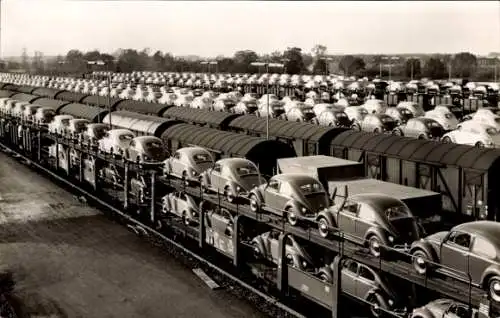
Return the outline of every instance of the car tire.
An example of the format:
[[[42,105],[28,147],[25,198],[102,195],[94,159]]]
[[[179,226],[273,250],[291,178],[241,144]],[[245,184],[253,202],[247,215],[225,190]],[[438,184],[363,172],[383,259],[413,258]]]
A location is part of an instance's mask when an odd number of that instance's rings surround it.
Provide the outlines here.
[[[428,139],[425,135],[421,134],[423,135],[419,135],[418,138],[419,140],[423,140]]]
[[[328,222],[325,217],[320,217],[318,220],[318,230],[321,237],[325,238],[329,236],[329,226]]]
[[[484,144],[481,142],[477,142],[475,145],[475,147],[480,148],[478,149],[483,149],[484,148]]]
[[[257,198],[255,194],[251,194],[249,199],[250,201],[250,210],[253,212],[258,212],[260,209],[260,205]]]
[[[429,262],[430,258],[427,254],[427,253],[422,250],[417,250],[412,253],[412,263],[415,270],[418,274],[423,275],[427,274],[429,267],[428,260]]]
[[[361,126],[357,123],[353,123],[355,124],[352,124],[351,128],[356,131],[361,131]]]
[[[367,240],[367,244],[370,254],[376,257],[380,257],[382,253],[383,245],[382,241],[380,239],[377,235],[371,235]]]
[[[332,283],[331,280],[332,279],[329,279],[327,274],[322,272],[318,275],[318,277],[319,279],[324,282],[328,283]]]
[[[450,137],[446,136],[443,138],[442,137],[442,142],[445,143],[452,143],[452,141]]]
[[[403,136],[403,134],[401,130],[400,129],[397,129],[393,130],[393,135],[398,136]]]
[[[379,297],[381,297],[379,294],[375,293],[372,294],[367,297],[367,301],[370,305],[370,311],[373,317],[381,317],[386,310],[388,310],[384,304],[381,301]]]
[[[500,276],[494,276],[488,280],[488,283],[487,287],[488,289],[488,293],[491,299],[496,302],[500,302]]]
[[[376,134],[380,133],[380,129],[379,128],[375,128],[373,132],[374,133],[378,133]]]

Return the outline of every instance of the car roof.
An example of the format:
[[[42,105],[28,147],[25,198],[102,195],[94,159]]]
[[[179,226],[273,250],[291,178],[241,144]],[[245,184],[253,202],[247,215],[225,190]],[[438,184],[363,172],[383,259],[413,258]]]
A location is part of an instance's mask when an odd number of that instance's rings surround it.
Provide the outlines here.
[[[472,222],[464,223],[454,227],[453,230],[457,230],[479,235],[486,239],[495,244],[497,249],[500,249],[500,223],[492,221],[476,221]]]
[[[216,163],[223,165],[235,164],[239,163],[242,164],[246,164],[251,163],[255,165],[253,162],[247,159],[243,158],[225,158],[217,161]]]

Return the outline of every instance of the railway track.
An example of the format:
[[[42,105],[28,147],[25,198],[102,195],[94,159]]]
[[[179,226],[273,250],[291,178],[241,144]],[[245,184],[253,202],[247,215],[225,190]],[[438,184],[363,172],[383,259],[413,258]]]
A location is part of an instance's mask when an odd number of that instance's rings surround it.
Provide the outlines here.
[[[207,270],[215,274],[227,281],[220,283],[227,286],[229,283],[235,286],[228,287],[236,293],[254,303],[262,310],[274,317],[287,317],[306,318],[306,315],[292,308],[279,299],[263,291],[259,290],[259,287],[255,286],[225,269],[214,261],[209,260],[194,249],[184,246],[188,244],[181,244],[127,214],[82,188],[63,178],[40,164],[35,162],[0,142],[0,149],[10,155],[29,164],[30,167],[35,169],[50,177],[53,180],[68,187],[71,191],[83,196],[100,208],[104,208],[106,212],[110,212],[112,217],[116,217],[135,233],[149,240],[155,245],[171,250],[174,249],[183,254],[189,258],[189,265],[193,266],[192,261],[196,262]],[[262,308],[265,303],[268,308]]]

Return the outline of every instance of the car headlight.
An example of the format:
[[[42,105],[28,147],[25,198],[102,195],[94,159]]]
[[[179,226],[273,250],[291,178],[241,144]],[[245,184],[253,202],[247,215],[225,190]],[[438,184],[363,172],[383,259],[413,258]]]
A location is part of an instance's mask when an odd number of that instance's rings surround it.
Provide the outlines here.
[[[308,212],[306,211],[308,210],[304,207],[302,207],[301,211],[304,213]]]
[[[194,170],[191,170],[191,174],[194,178],[195,177],[199,174]]]
[[[241,191],[241,187],[240,186],[236,186],[236,191],[239,192]]]
[[[197,212],[198,211],[192,210],[191,213],[193,217],[196,217],[198,215]]]
[[[308,264],[306,261],[302,261],[302,264],[303,268],[306,268]]]
[[[392,306],[394,305],[394,301],[390,299],[388,301],[389,306],[393,307]]]
[[[389,242],[392,243],[394,242],[394,237],[391,235],[390,235],[387,237]]]

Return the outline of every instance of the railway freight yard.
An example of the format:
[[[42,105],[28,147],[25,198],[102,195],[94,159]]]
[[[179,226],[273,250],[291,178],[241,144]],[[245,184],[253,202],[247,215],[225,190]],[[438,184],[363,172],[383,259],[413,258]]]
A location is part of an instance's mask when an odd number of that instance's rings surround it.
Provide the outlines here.
[[[500,60],[500,7],[499,3],[383,2],[363,3],[321,2],[86,2],[9,0],[0,4],[0,317],[250,317],[343,318],[372,317],[415,318],[500,318],[500,93],[498,75]],[[358,22],[345,39],[329,31]],[[444,14],[450,19],[438,28],[427,22]],[[264,32],[285,50],[279,51],[261,36]],[[405,37],[411,34],[412,42],[394,41]],[[33,57],[25,47],[29,44],[35,48]],[[42,20],[41,12],[56,12]],[[440,50],[456,53],[418,53]],[[384,53],[346,54],[359,51]],[[264,31],[258,21],[268,21]],[[459,29],[461,35],[448,40]],[[224,28],[212,21],[224,21]]]

